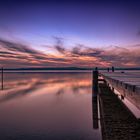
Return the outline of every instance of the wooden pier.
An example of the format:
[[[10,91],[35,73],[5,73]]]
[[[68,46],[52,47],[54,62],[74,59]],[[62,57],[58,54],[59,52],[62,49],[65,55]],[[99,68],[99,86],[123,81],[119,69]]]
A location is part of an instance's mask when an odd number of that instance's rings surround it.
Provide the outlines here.
[[[136,117],[139,118],[140,118],[140,72],[122,72],[124,73],[120,72],[104,72],[100,73],[102,77],[106,80],[107,83],[113,91],[116,91],[116,93],[119,93],[122,99],[128,100],[131,103],[137,108]],[[139,113],[138,111],[139,109]]]
[[[139,111],[140,107],[140,73],[136,72],[135,73],[131,72],[126,73],[122,72],[99,72],[101,79],[98,80],[99,99],[101,119],[102,136],[103,140],[139,140],[140,138],[140,119],[138,115],[137,116],[124,104],[122,100],[129,100]],[[115,94],[116,90],[120,95],[120,99],[118,94]]]
[[[136,140],[140,139],[140,135],[139,128],[140,125],[139,120],[138,121],[135,117],[125,106],[118,98],[109,87],[105,84],[99,84],[100,96],[100,105],[101,119],[101,123],[103,140]]]

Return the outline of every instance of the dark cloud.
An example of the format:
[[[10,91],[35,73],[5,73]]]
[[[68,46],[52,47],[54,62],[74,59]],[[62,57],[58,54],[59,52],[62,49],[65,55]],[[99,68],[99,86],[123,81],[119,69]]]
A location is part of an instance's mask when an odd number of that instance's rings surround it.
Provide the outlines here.
[[[34,54],[38,54],[38,52],[32,49],[28,46],[27,46],[20,44],[7,41],[0,39],[0,44],[4,45],[4,47],[8,49],[10,51],[16,52],[27,53]]]
[[[62,54],[65,54],[66,52],[66,50],[63,46],[63,40],[65,39],[58,37],[53,37],[55,41],[55,46],[54,46],[57,51]]]
[[[96,49],[90,48],[88,48],[84,46],[80,45],[81,46],[77,46],[72,49],[71,54],[74,54],[82,56],[87,56],[91,57],[89,56],[94,57],[99,55],[104,51],[99,49],[94,48]]]
[[[81,67],[92,67],[96,66],[101,67],[106,67],[114,65],[114,66],[119,67],[133,67],[140,66],[140,49],[139,44],[137,44],[133,46],[125,48],[117,46],[112,46],[108,48],[92,48],[82,45],[77,45],[75,46],[71,49],[67,49],[65,48],[63,43],[58,38],[58,42],[57,45],[51,46],[51,49],[54,50],[58,51],[61,55],[53,55],[45,54],[42,52],[35,50],[28,46],[17,43],[9,42],[11,41],[0,40],[0,65],[6,67],[58,67],[74,66]]]
[[[10,54],[14,54],[9,52],[0,51],[0,54],[7,54],[5,55]]]
[[[61,46],[56,45],[55,47],[57,51],[63,54],[67,53],[66,52],[65,48]]]
[[[0,39],[0,65],[4,66],[5,67],[51,67],[51,66],[55,67],[56,66],[60,66],[59,63],[67,65],[66,63],[70,63],[64,58],[60,58],[50,55],[52,56],[43,53],[39,51],[35,50],[28,46],[22,44],[16,43],[15,43],[8,41]]]

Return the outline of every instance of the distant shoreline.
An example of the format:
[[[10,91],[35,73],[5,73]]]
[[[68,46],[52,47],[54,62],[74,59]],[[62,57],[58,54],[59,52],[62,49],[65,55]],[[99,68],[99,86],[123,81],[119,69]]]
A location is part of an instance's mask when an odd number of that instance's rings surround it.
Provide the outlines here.
[[[72,73],[76,72],[80,72],[84,73],[88,72],[88,73],[93,71],[91,70],[5,70],[4,73],[70,73],[74,72]]]
[[[86,68],[72,67],[61,67],[59,68],[55,67],[57,68],[51,67],[53,68],[49,67],[51,68],[2,68],[6,71],[91,71],[95,69],[96,68]],[[125,70],[129,71],[130,69],[130,71],[135,70],[140,70],[139,66],[138,68],[115,68],[116,71],[121,70]],[[98,68],[98,70],[107,70],[107,68]],[[110,70],[111,72],[111,67]]]

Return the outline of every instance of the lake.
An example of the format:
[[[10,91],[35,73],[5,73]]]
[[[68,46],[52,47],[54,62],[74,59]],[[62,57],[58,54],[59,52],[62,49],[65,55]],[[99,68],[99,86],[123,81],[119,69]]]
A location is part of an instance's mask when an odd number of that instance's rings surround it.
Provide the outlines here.
[[[34,73],[29,72],[29,73],[24,72],[22,73],[4,73],[4,89],[0,91],[0,139],[3,140],[66,140],[101,140],[101,133],[100,122],[98,128],[93,126],[95,120],[93,119],[94,113],[93,111],[94,105],[92,101],[92,83],[92,72],[48,72],[40,73],[42,72]]]

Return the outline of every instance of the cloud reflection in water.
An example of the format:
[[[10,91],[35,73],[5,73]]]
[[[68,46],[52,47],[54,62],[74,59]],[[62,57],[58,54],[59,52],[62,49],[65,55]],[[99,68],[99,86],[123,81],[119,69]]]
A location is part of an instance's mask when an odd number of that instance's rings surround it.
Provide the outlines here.
[[[85,74],[79,73],[37,73],[6,73],[5,75],[4,86],[4,90],[0,92],[2,93],[0,96],[0,102],[6,101],[17,98],[17,97],[21,97],[33,94],[35,90],[36,91],[39,91],[38,94],[41,94],[41,90],[42,90],[46,89],[46,93],[48,93],[49,95],[48,89],[54,91],[52,92],[58,96],[65,94],[67,89],[71,90],[74,94],[91,93],[91,82],[89,79],[89,74],[83,73]]]

